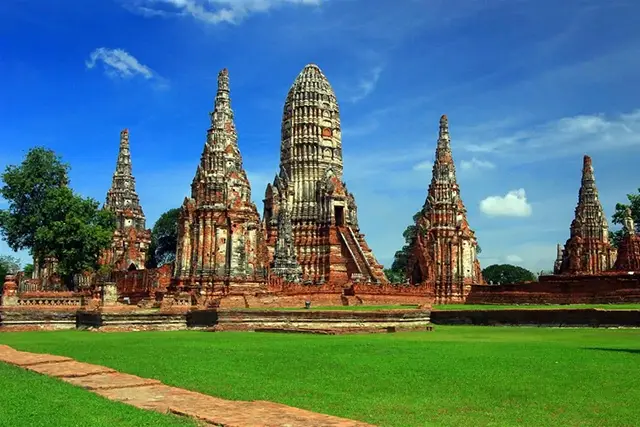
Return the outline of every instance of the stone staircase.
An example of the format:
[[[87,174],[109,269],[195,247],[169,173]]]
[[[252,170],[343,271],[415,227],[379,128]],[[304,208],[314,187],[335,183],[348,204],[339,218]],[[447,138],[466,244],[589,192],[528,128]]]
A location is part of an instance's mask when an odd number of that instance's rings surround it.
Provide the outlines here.
[[[340,227],[339,230],[342,239],[354,261],[361,276],[366,279],[373,278],[370,267],[357,240],[353,230],[349,227]]]

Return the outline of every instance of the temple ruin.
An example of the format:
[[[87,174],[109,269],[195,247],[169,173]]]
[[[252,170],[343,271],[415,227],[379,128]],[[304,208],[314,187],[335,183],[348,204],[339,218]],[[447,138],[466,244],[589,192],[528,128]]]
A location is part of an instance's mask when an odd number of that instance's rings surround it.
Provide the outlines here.
[[[470,227],[466,217],[466,210],[461,198],[453,161],[447,116],[443,115],[440,120],[439,135],[428,193],[420,215],[416,222],[416,235],[411,249],[407,267],[407,276],[412,284],[430,282],[434,284],[435,303],[463,302],[470,291],[472,284],[482,284],[481,270],[477,256],[477,242],[474,232]]]
[[[586,154],[583,159],[582,176],[577,205],[575,209],[575,217],[570,226],[570,236],[563,248],[558,248],[558,258],[554,265],[554,274],[598,274],[612,269],[616,260],[616,250],[612,246],[609,240],[609,226],[600,201],[596,185],[592,160]]]
[[[116,226],[111,247],[104,251],[99,261],[101,265],[113,266],[117,270],[127,270],[144,269],[148,250],[151,239],[151,231],[146,228],[146,221],[135,186],[135,179],[133,175],[128,130],[124,129],[120,134],[119,151],[111,187],[107,193],[104,209],[114,212],[116,219]]]
[[[287,279],[301,280],[305,283],[325,283],[342,284],[352,281],[387,283],[382,266],[377,261],[359,229],[355,199],[342,180],[343,168],[340,115],[336,96],[328,80],[316,64],[308,64],[299,74],[288,92],[284,106],[281,135],[280,170],[273,182],[267,186],[264,203],[264,221],[273,273]]]
[[[211,122],[202,154],[191,188],[191,197],[184,199],[179,218],[178,244],[175,269],[175,277],[181,287],[210,288],[216,285],[228,286],[237,284],[258,286],[265,283],[267,276],[266,263],[267,253],[257,208],[251,200],[251,190],[238,145],[238,138],[231,106],[228,70],[224,69],[218,74],[218,87],[213,111],[210,115]]]

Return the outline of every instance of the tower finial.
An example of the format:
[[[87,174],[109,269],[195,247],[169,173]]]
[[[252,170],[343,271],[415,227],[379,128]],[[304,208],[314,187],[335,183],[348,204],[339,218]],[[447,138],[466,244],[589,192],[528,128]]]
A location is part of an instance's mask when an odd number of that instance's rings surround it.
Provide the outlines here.
[[[595,182],[594,171],[591,157],[587,155],[584,155],[583,161],[582,178],[583,188],[585,183]],[[595,189],[595,183],[594,186]]]
[[[442,115],[440,119],[439,138],[440,139],[444,139],[449,140],[449,128],[447,115]]]
[[[228,69],[224,68],[219,72],[218,77],[218,93],[223,92],[229,92],[229,76]]]

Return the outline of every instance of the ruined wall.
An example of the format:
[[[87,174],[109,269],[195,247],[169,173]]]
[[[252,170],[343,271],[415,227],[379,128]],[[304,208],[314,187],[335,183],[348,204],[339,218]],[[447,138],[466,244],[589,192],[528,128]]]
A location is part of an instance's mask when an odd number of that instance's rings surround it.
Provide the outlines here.
[[[640,275],[635,275],[616,273],[605,273],[598,275],[552,276],[541,276],[538,282],[533,282],[518,284],[490,286],[486,285],[474,285],[466,301],[467,304],[600,304],[617,303],[640,302]]]

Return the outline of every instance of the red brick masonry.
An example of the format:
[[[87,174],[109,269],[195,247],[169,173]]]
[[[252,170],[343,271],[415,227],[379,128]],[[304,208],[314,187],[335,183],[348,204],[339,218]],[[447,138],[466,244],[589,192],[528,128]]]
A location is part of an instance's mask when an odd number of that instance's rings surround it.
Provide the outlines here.
[[[640,274],[633,274],[613,272],[594,275],[576,275],[540,276],[539,282],[532,282],[508,285],[474,285],[467,299],[466,304],[599,304],[640,302]]]

